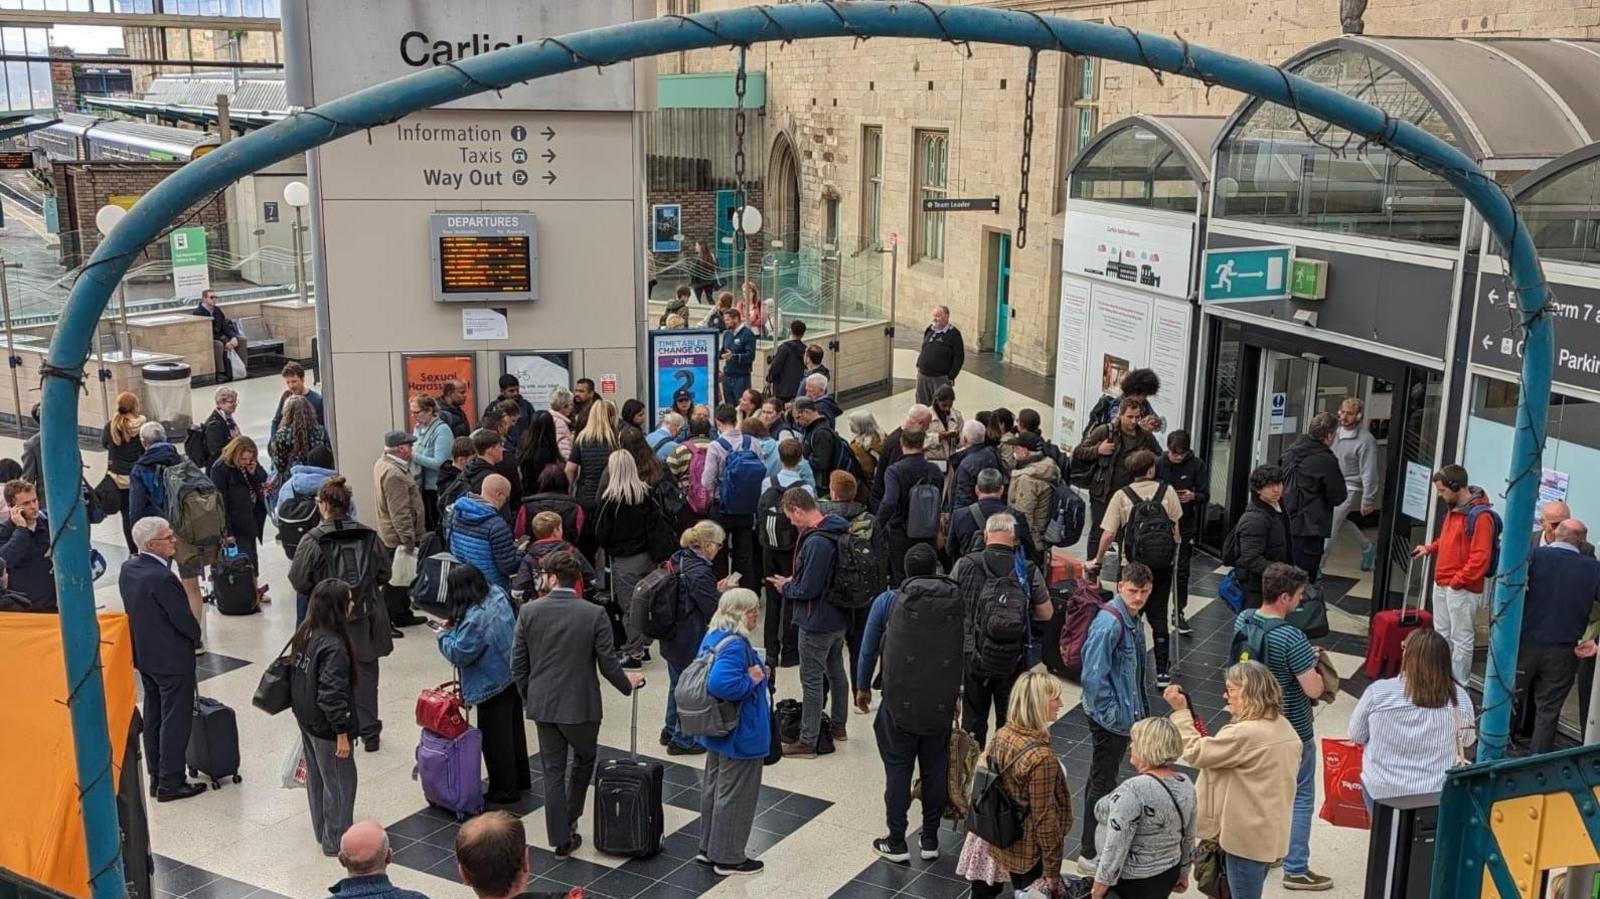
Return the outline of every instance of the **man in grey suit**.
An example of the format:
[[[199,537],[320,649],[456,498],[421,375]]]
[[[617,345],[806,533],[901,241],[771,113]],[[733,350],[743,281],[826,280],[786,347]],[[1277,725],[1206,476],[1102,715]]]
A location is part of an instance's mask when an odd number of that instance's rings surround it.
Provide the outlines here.
[[[522,696],[527,717],[535,722],[544,777],[545,811],[548,836],[558,857],[566,857],[582,844],[577,829],[596,762],[598,732],[602,716],[599,674],[626,696],[645,683],[641,673],[623,670],[604,608],[577,596],[574,588],[582,572],[572,553],[558,550],[542,559],[541,574],[547,594],[523,605],[518,617],[512,663],[514,680]],[[568,774],[569,753],[574,761]]]

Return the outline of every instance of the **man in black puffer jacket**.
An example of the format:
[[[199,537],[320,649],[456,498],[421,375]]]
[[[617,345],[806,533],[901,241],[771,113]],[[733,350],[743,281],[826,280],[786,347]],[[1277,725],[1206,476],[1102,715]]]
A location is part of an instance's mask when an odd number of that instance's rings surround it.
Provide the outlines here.
[[[1291,557],[1291,542],[1289,521],[1281,506],[1284,476],[1276,465],[1260,465],[1249,474],[1249,486],[1252,496],[1246,508],[1223,544],[1223,563],[1233,566],[1234,574],[1244,593],[1244,608],[1259,608],[1262,603],[1262,576],[1269,563],[1288,562]]]
[[[1330,449],[1338,429],[1338,419],[1333,413],[1322,413],[1313,418],[1306,433],[1300,436],[1281,457],[1278,464],[1285,476],[1283,506],[1289,517],[1293,563],[1305,571],[1311,582],[1318,580],[1324,548],[1331,533],[1333,510],[1347,499],[1347,490],[1338,460]]]

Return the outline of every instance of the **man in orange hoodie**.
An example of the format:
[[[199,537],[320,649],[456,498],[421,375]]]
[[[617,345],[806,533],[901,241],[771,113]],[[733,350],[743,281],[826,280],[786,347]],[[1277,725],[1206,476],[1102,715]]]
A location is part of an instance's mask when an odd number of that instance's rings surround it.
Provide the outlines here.
[[[1433,475],[1432,482],[1437,497],[1449,506],[1436,541],[1415,547],[1412,557],[1437,556],[1434,571],[1434,628],[1450,643],[1453,675],[1458,683],[1466,685],[1470,674],[1475,639],[1474,614],[1483,599],[1485,579],[1494,575],[1498,556],[1498,541],[1503,527],[1482,489],[1469,484],[1469,473],[1460,465],[1448,465]]]

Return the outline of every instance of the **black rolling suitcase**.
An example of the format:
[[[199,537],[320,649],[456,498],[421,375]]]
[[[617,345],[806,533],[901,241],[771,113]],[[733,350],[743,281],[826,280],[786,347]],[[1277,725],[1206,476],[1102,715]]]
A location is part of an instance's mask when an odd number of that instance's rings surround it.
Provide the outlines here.
[[[248,615],[259,611],[254,563],[250,557],[242,554],[236,554],[231,556],[225,556],[213,566],[213,597],[218,612],[225,615]]]
[[[610,759],[600,762],[596,769],[593,838],[596,849],[603,854],[636,858],[652,856],[661,850],[664,825],[663,800],[664,766],[658,761],[639,758],[637,754],[638,688],[632,693],[632,718],[630,734],[630,757]]]
[[[186,752],[186,763],[191,777],[203,775],[209,780],[213,789],[220,789],[222,779],[231,778],[237,784],[243,779],[239,776],[240,756],[237,726],[234,710],[219,701],[196,695],[191,732]]]

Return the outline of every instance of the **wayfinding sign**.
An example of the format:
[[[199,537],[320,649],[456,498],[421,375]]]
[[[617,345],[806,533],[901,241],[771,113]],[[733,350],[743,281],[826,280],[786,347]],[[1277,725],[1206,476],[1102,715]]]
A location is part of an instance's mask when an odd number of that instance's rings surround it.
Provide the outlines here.
[[[922,200],[922,212],[978,211],[997,212],[999,208],[999,197],[978,198],[927,198]]]
[[[1207,250],[1203,261],[1201,296],[1203,301],[1218,303],[1287,299],[1290,295],[1290,271],[1294,258],[1294,248],[1289,246],[1256,247]]]
[[[1552,282],[1545,310],[1553,321],[1557,361],[1552,377],[1556,382],[1592,390],[1600,390],[1600,289]],[[1473,363],[1500,369],[1517,377],[1522,365],[1523,343],[1515,289],[1510,288],[1508,279],[1486,272],[1479,281],[1470,358]]]

